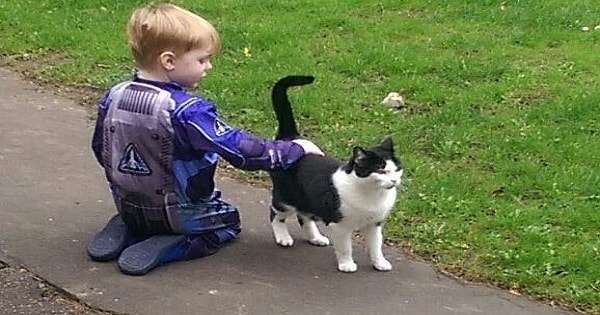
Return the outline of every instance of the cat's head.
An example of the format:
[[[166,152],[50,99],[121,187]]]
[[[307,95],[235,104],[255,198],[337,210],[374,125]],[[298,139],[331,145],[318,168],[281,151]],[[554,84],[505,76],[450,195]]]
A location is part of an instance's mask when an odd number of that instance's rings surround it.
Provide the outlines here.
[[[392,189],[400,185],[403,172],[403,168],[400,162],[395,156],[393,140],[387,136],[380,144],[368,149],[364,149],[356,146],[353,150],[353,154],[350,160],[342,169],[348,174],[352,174],[365,183],[371,183],[383,189]]]

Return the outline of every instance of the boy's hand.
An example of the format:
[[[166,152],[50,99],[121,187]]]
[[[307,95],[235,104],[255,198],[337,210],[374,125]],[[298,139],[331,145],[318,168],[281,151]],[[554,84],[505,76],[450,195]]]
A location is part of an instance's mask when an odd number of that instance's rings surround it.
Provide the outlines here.
[[[305,152],[305,154],[314,154],[324,156],[324,154],[315,144],[308,140],[302,139],[296,139],[291,142],[293,142],[301,146]]]

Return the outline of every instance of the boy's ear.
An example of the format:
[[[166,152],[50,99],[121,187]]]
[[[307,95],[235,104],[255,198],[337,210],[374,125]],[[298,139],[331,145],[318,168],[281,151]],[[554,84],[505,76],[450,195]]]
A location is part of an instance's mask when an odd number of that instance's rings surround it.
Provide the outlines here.
[[[175,59],[175,54],[171,51],[165,51],[160,54],[159,59],[161,65],[163,69],[167,70],[165,71],[170,71],[174,69]]]

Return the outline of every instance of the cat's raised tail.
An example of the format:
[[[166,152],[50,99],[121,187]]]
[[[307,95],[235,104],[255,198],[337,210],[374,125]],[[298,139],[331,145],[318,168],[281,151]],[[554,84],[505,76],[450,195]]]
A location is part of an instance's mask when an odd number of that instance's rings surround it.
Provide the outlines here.
[[[289,87],[309,84],[313,82],[315,78],[311,76],[291,75],[293,76],[287,76],[277,81],[272,90],[272,98],[273,106],[279,125],[276,139],[287,139],[289,140],[298,138],[300,134],[297,129],[290,102],[287,94],[287,90]]]

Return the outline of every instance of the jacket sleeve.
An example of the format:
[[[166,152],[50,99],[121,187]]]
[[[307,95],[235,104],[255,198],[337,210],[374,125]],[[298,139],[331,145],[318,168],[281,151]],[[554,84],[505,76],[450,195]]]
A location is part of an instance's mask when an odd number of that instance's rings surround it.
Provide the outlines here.
[[[290,141],[274,140],[266,140],[228,125],[219,118],[215,108],[212,104],[202,99],[199,99],[178,113],[176,117],[185,130],[185,136],[195,150],[206,152],[216,152],[235,167],[247,170],[278,170],[287,169],[304,155],[304,151],[301,146]]]
[[[103,141],[103,131],[104,121],[108,108],[109,102],[109,98],[110,90],[102,98],[98,104],[97,109],[97,118],[92,140],[91,146],[94,154],[99,163],[103,168],[104,164],[102,159]]]

